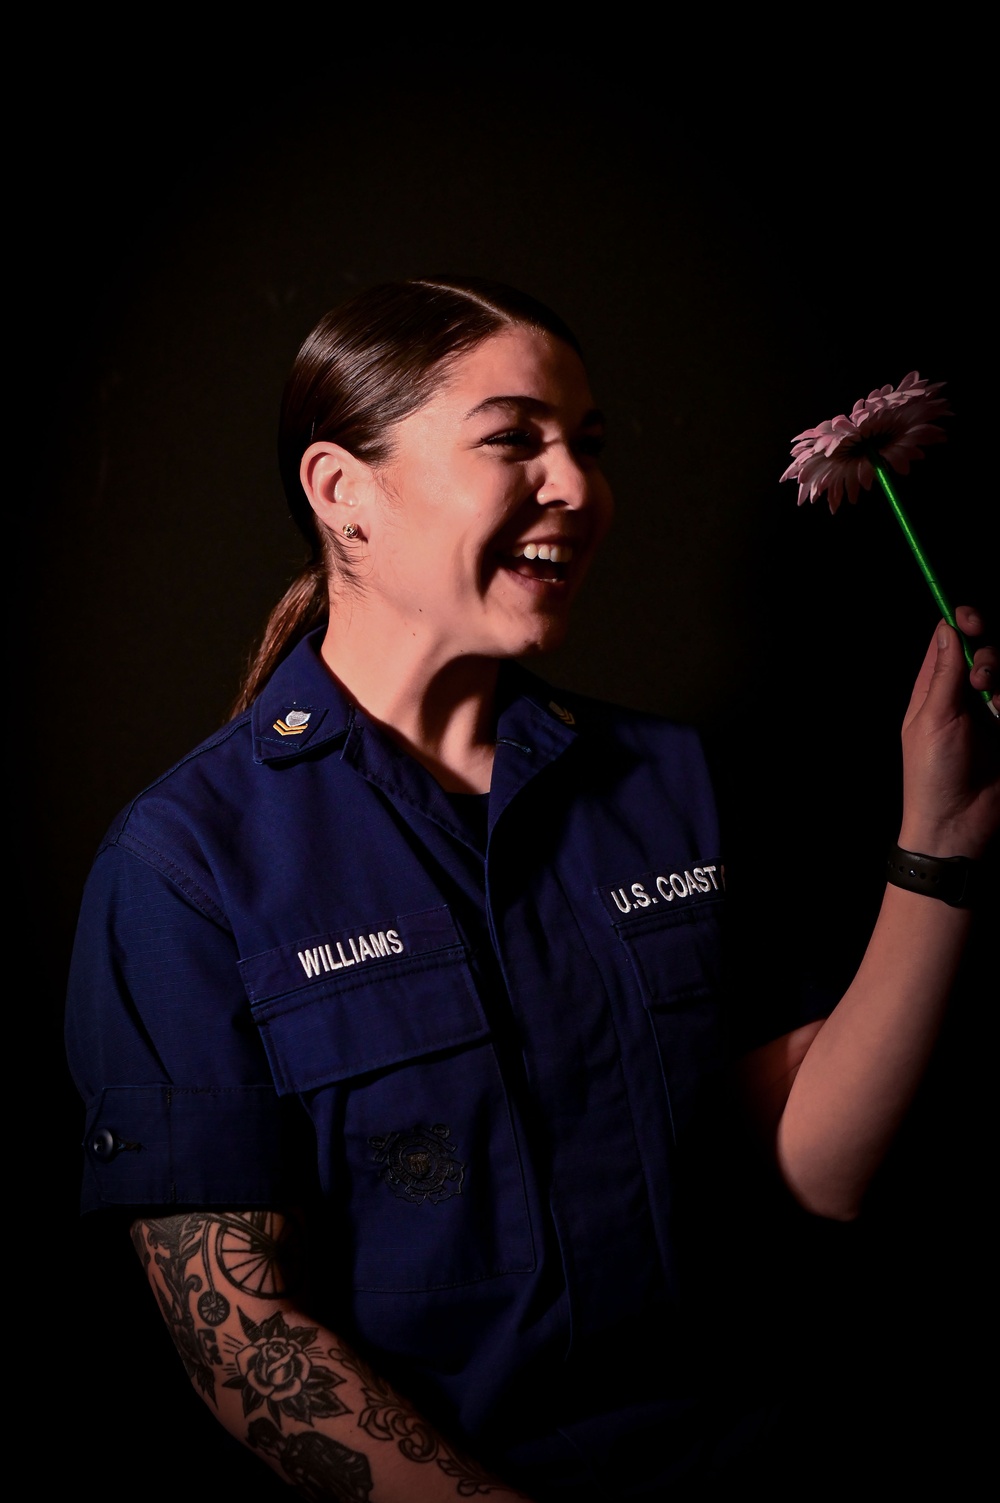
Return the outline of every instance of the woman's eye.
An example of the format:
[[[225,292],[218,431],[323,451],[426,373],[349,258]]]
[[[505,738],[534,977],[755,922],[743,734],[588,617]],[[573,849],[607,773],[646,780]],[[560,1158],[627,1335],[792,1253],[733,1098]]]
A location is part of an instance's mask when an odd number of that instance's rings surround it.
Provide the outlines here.
[[[481,446],[509,450],[521,457],[539,450],[543,441],[541,436],[529,430],[512,428],[490,435],[481,441]],[[600,433],[586,433],[572,441],[572,449],[580,459],[597,461],[605,448],[605,436]]]
[[[511,429],[490,436],[482,441],[485,446],[502,448],[519,449],[530,449],[538,446],[537,437],[527,430]]]

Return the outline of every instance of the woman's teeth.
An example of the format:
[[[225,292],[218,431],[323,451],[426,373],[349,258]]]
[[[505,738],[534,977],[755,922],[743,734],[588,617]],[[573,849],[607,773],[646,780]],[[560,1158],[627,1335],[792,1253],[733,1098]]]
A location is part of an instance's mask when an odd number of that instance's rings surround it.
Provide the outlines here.
[[[569,562],[573,554],[573,546],[566,544],[540,544],[528,543],[513,550],[511,555],[516,558],[523,557],[529,560],[537,559],[557,563]]]

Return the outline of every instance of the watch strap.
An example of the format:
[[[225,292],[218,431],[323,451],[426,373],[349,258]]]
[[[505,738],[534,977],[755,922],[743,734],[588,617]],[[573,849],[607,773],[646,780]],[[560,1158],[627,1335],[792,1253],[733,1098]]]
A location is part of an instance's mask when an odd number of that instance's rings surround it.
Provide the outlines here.
[[[897,844],[890,849],[887,861],[887,879],[889,883],[904,889],[937,898],[954,907],[971,907],[975,901],[977,862],[971,858],[962,856],[942,858],[904,850]]]

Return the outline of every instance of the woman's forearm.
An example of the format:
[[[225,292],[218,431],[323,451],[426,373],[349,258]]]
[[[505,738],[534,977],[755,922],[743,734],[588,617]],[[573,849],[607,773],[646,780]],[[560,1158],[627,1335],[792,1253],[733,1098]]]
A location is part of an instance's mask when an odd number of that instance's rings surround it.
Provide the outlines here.
[[[841,1220],[856,1217],[864,1194],[914,1096],[938,1035],[970,925],[970,913],[922,895],[888,886],[872,937],[855,979],[834,1011],[808,1040],[777,1125],[775,1148],[781,1174],[797,1199],[811,1211]]]
[[[933,896],[889,885],[860,969],[846,994],[822,1026],[781,1039],[756,1073],[768,1088],[778,1165],[793,1194],[809,1209],[839,1219],[852,1218],[917,1089],[939,1031],[971,923],[970,911]],[[944,860],[959,857],[979,861],[986,853],[1000,818],[1000,787],[995,726],[969,692],[958,634],[941,622],[915,683],[903,726],[904,805],[899,845],[905,850]],[[976,652],[972,689],[988,688],[997,674],[996,651],[987,647]],[[965,606],[957,612],[963,629],[974,634],[982,628],[978,616]]]
[[[336,1503],[453,1503],[457,1498],[524,1499],[524,1495],[494,1480],[476,1463],[456,1453],[428,1423],[335,1334],[311,1321],[299,1306],[290,1270],[297,1260],[296,1232],[290,1220],[275,1211],[225,1212],[205,1210],[134,1222],[132,1236],[190,1381],[222,1425],[313,1501],[328,1498]]]

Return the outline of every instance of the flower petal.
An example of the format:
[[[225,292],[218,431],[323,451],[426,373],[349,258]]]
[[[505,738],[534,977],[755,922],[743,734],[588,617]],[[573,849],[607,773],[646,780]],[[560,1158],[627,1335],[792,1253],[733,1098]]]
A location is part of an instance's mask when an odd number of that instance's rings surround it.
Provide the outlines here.
[[[838,509],[846,489],[849,501],[856,502],[860,487],[870,491],[874,478],[873,460],[880,459],[905,475],[912,461],[923,457],[921,445],[945,441],[946,434],[930,419],[951,415],[945,399],[937,396],[944,382],[931,383],[910,370],[895,389],[890,385],[876,388],[854,404],[850,416],[842,413],[794,436],[791,463],[780,478],[799,481],[798,504],[827,495],[831,511]]]

